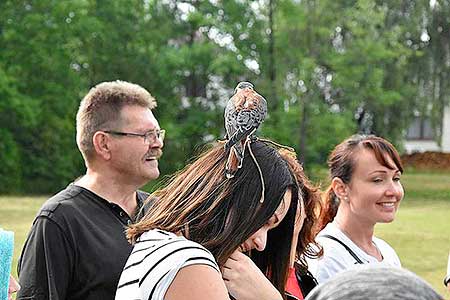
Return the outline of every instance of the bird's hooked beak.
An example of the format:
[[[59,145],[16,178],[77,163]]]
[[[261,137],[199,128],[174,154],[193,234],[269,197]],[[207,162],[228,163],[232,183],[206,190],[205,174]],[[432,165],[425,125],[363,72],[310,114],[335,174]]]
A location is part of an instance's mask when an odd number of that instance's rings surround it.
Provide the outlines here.
[[[235,95],[238,91],[246,88],[250,88],[252,91],[254,88],[254,87],[252,83],[248,82],[239,82],[236,87],[234,91],[234,93]]]

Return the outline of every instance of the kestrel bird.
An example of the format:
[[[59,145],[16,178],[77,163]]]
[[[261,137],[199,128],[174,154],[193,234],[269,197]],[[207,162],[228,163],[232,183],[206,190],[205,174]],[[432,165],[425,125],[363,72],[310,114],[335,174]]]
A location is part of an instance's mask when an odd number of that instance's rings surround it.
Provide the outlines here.
[[[242,166],[245,148],[256,130],[266,117],[267,113],[267,103],[263,96],[259,94],[254,90],[254,86],[249,82],[239,82],[234,91],[234,95],[230,98],[225,109],[225,126],[228,140],[225,145],[225,149],[231,148],[226,167],[226,174],[228,178],[233,177],[235,172]]]

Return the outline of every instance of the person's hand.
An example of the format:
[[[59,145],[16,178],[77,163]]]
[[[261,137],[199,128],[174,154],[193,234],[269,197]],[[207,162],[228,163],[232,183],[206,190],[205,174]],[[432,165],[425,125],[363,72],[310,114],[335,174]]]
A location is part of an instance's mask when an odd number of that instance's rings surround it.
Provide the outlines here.
[[[20,288],[20,286],[17,281],[16,281],[12,275],[10,275],[8,289],[8,300],[12,300],[13,298],[13,293],[17,292]]]
[[[248,256],[236,250],[230,257],[222,268],[222,276],[229,293],[232,296],[237,300],[273,300],[282,299],[282,297],[278,291]]]

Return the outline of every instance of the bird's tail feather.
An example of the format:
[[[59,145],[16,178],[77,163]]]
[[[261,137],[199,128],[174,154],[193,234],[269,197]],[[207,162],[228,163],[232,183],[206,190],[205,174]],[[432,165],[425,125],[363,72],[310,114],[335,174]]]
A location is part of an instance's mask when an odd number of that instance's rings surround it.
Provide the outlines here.
[[[226,177],[229,178],[233,178],[235,174],[240,166],[241,165],[239,157],[235,148],[236,147],[231,147],[226,164]]]

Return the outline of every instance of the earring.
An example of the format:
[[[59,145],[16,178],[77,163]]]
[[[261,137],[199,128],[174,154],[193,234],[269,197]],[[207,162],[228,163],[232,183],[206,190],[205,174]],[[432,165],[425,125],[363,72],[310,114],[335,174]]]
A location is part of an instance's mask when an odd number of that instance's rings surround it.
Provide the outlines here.
[[[347,196],[345,196],[344,199],[345,202],[349,202],[349,200]]]

